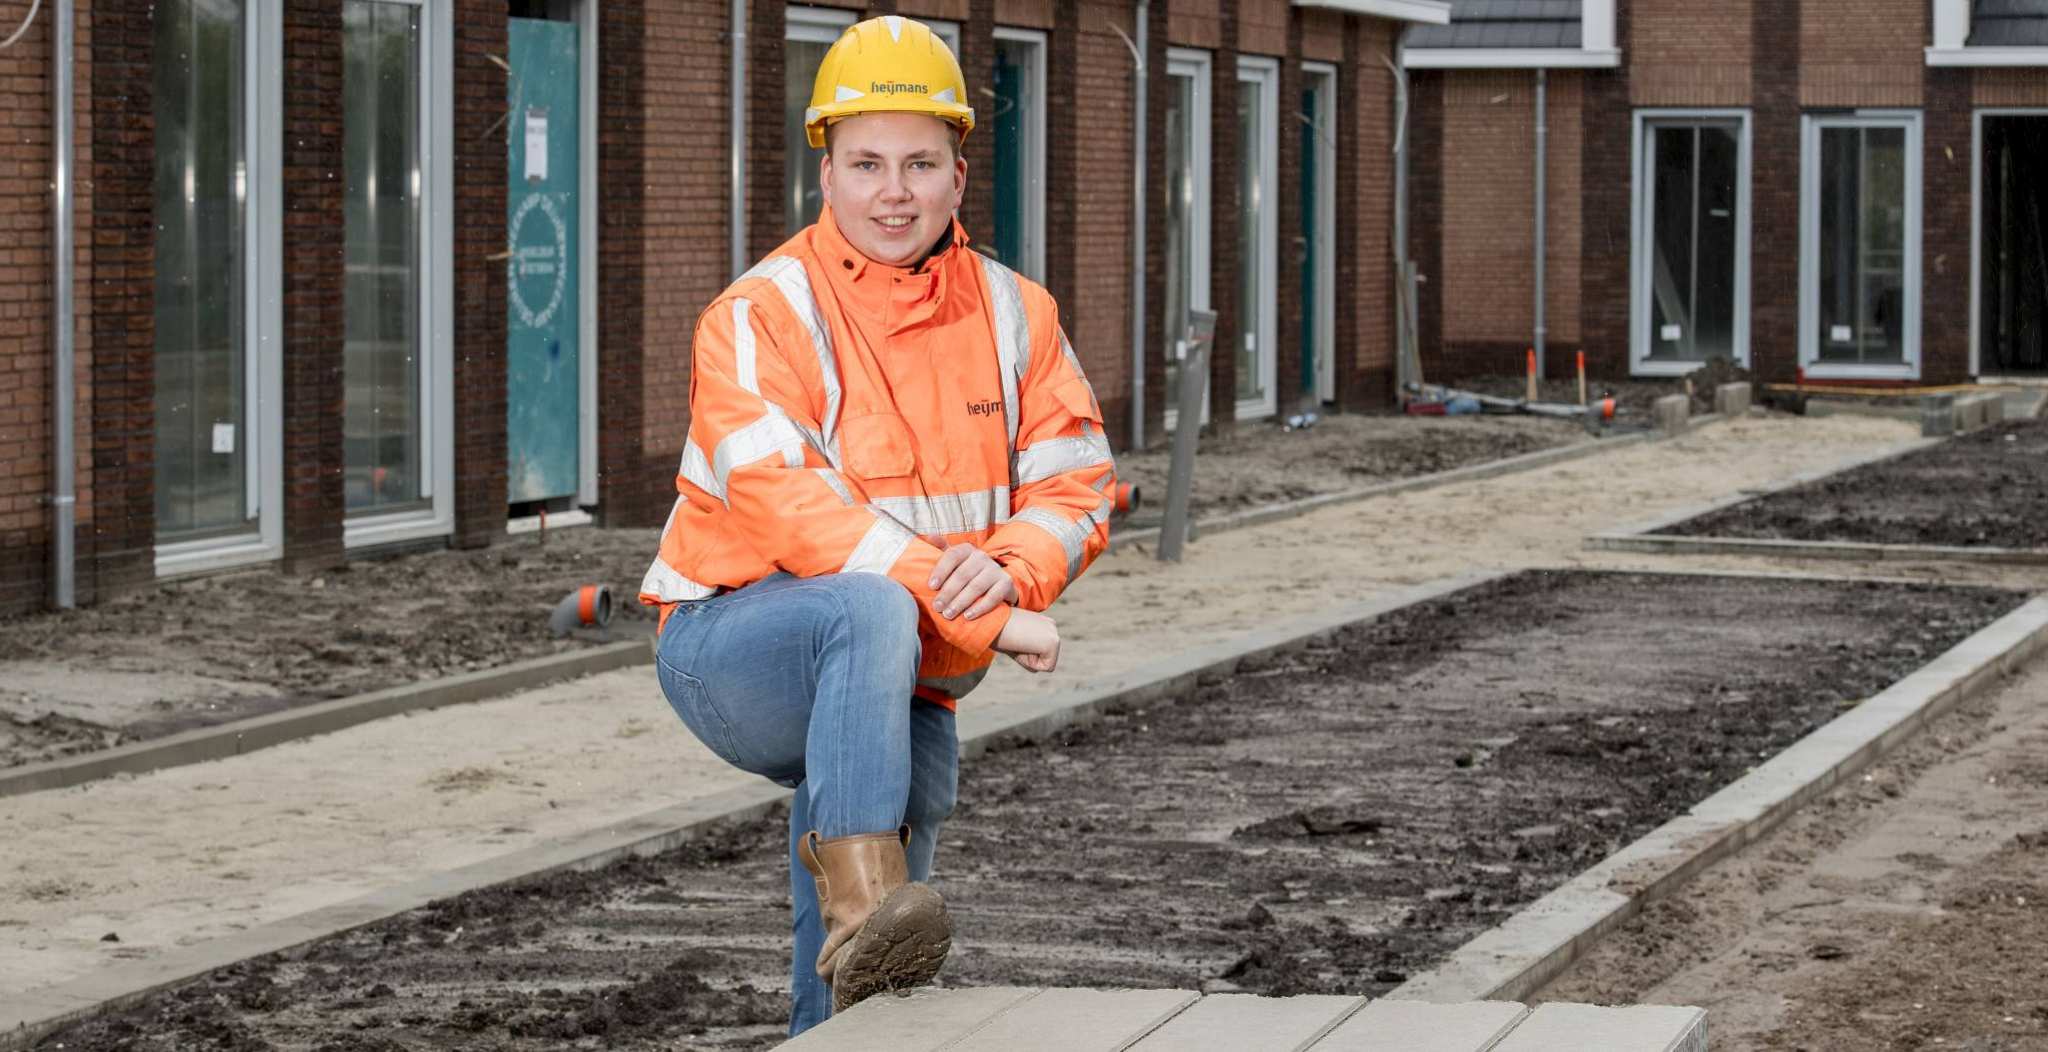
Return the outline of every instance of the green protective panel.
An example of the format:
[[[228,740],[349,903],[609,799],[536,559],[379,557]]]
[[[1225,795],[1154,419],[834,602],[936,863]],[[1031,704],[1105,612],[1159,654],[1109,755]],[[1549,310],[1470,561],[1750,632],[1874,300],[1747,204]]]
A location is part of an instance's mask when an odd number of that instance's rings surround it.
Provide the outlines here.
[[[507,451],[508,500],[515,503],[572,496],[577,492],[579,457],[578,237],[579,199],[578,27],[570,23],[514,18],[509,20],[508,210]]]

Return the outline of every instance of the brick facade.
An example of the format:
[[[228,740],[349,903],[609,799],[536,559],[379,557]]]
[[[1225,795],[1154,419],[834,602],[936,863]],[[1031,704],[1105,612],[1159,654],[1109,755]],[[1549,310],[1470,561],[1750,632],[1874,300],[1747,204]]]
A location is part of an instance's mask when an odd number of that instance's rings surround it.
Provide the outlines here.
[[[1753,17],[1752,150],[1754,157],[1773,159],[1753,166],[1752,181],[1750,350],[1752,370],[1767,381],[1792,381],[1798,372],[1799,198],[1801,32],[1803,0],[1757,4]]]
[[[284,12],[285,61],[293,74],[284,81],[283,397],[284,405],[284,471],[285,562],[288,569],[313,570],[338,563],[343,557],[343,522],[345,511],[343,428],[345,315],[344,134],[335,100],[343,97],[342,4],[337,0],[288,0]]]

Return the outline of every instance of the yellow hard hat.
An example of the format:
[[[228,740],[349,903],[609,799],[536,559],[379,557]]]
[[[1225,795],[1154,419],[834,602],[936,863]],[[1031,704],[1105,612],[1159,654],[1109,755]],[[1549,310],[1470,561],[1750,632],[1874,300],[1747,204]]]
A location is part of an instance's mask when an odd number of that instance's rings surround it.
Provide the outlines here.
[[[804,122],[808,141],[814,149],[825,146],[825,126],[836,120],[864,113],[905,112],[932,115],[956,125],[962,138],[974,125],[974,109],[965,103],[966,89],[960,66],[948,46],[923,23],[896,14],[866,20],[848,27],[823,57]]]

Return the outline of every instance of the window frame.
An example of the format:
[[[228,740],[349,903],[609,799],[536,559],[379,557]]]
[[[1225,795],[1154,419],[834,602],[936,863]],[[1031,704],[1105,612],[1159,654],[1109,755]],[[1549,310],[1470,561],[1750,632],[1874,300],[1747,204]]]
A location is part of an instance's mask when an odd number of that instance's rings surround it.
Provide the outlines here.
[[[1260,128],[1259,176],[1261,186],[1270,189],[1261,203],[1257,241],[1258,256],[1256,288],[1261,297],[1257,337],[1259,344],[1256,359],[1262,396],[1236,401],[1236,419],[1243,421],[1277,416],[1278,300],[1278,250],[1280,195],[1278,129],[1279,121],[1280,61],[1263,56],[1239,55],[1235,82],[1261,84],[1264,104]],[[1240,349],[1233,346],[1233,356]]]
[[[1920,110],[1872,109],[1829,113],[1802,114],[1799,281],[1799,363],[1805,375],[1821,379],[1916,380],[1922,370],[1923,180],[1922,161],[1924,120]],[[1899,364],[1821,362],[1819,358],[1820,210],[1820,141],[1825,130],[1832,128],[1904,128],[1905,168],[1904,260],[1901,267],[1903,356]]]
[[[1188,138],[1190,167],[1194,175],[1194,200],[1190,208],[1189,239],[1189,312],[1213,310],[1212,274],[1213,270],[1212,211],[1214,174],[1212,164],[1214,54],[1204,49],[1168,47],[1168,71],[1169,91],[1173,77],[1186,77],[1191,83],[1192,113],[1190,117]],[[1173,398],[1164,407],[1164,430],[1171,433],[1178,424],[1178,401]],[[1205,383],[1201,424],[1210,421],[1214,391]],[[1212,342],[1210,353],[1212,360],[1219,348]]]
[[[793,43],[821,44],[828,46],[837,41],[846,29],[857,22],[856,12],[837,8],[791,4],[785,8],[785,25],[782,40],[784,47],[784,90],[786,98],[788,70],[788,44]],[[787,214],[793,189],[789,184],[790,167],[784,159],[784,181],[780,191],[781,209]],[[786,126],[781,129],[783,140],[787,142],[790,129]]]
[[[1650,358],[1652,313],[1650,309],[1651,214],[1650,127],[1662,123],[1703,123],[1733,120],[1739,122],[1737,208],[1739,215],[1734,282],[1733,327],[1734,358],[1746,369],[1752,361],[1751,320],[1753,137],[1752,111],[1742,108],[1647,108],[1636,110],[1633,119],[1630,284],[1630,374],[1636,376],[1684,376],[1705,363],[1685,361],[1660,361]]]
[[[419,9],[420,80],[418,106],[422,192],[418,246],[420,263],[418,324],[420,384],[421,497],[429,506],[393,512],[344,513],[344,548],[352,550],[449,536],[454,528],[453,282],[453,33],[451,0],[367,0]]]
[[[1932,44],[1924,49],[1925,63],[1931,67],[2015,67],[2048,66],[2048,46],[1969,46],[1967,41],[1973,27],[1972,0],[1933,0],[1932,23]]]
[[[1026,148],[1026,182],[1024,247],[1021,271],[1034,281],[1045,282],[1046,170],[1047,131],[1046,100],[1049,39],[1045,31],[1018,27],[996,26],[994,32],[994,41],[1031,44],[1034,57],[1030,66],[1031,96],[1038,104],[1025,122]]]
[[[245,281],[249,288],[244,303],[246,394],[241,431],[246,446],[245,507],[254,512],[255,528],[222,536],[154,544],[154,573],[159,577],[177,577],[276,561],[283,553],[282,272],[283,247],[282,18],[258,0],[245,0],[242,8],[244,20],[244,223]]]

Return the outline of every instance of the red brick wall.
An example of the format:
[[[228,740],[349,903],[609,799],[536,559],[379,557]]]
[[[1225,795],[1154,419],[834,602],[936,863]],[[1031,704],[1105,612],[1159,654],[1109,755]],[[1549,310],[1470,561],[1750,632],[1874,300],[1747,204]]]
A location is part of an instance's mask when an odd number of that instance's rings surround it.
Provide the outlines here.
[[[491,59],[508,53],[507,6],[500,0],[459,0],[454,11],[454,269],[454,360],[456,497],[454,546],[483,547],[503,535],[507,516],[507,312],[506,267],[497,258],[507,243],[506,161],[508,144],[507,87],[503,71]]]
[[[1757,161],[1752,170],[1751,367],[1763,380],[1788,381],[1796,376],[1798,357],[1800,71],[1802,9],[1809,6],[1808,0],[1785,0],[1757,6],[1753,23],[1752,152]]]
[[[1173,46],[1210,49],[1219,48],[1226,37],[1222,22],[1222,7],[1224,0],[1168,0],[1167,37]]]
[[[1130,323],[1131,229],[1133,174],[1133,124],[1130,104],[1135,67],[1130,52],[1112,26],[1132,35],[1134,28],[1131,5],[1096,1],[1079,7],[1079,27],[1075,43],[1078,65],[1073,82],[1078,110],[1086,118],[1076,122],[1079,141],[1065,155],[1062,166],[1073,174],[1064,191],[1048,195],[1048,213],[1071,212],[1075,280],[1059,294],[1070,340],[1099,396],[1113,440],[1122,443],[1128,434],[1131,363]]]
[[[1922,170],[1923,184],[1921,334],[1921,381],[1932,384],[1958,383],[1969,379],[1969,329],[1973,140],[1971,68],[1931,68],[1926,70]]]
[[[1750,97],[1753,0],[1715,0],[1709,4],[1693,0],[1634,0],[1630,3],[1629,34],[1625,39],[1624,56],[1630,67],[1631,100],[1638,106],[1747,106]]]
[[[1931,5],[1924,0],[1802,0],[1800,30],[1800,100],[1806,107],[1881,106],[1920,106],[1925,65],[1923,50],[1930,40]]]
[[[2048,69],[2034,68],[1985,68],[1972,71],[1972,95],[1976,106],[1994,106],[2035,107],[2048,106]]]
[[[1346,130],[1338,142],[1338,202],[1337,215],[1336,394],[1339,405],[1349,410],[1382,409],[1394,398],[1394,278],[1391,259],[1392,198],[1395,175],[1392,151],[1394,122],[1393,81],[1383,59],[1391,58],[1398,27],[1386,21],[1350,17],[1343,27],[1344,61],[1338,72],[1339,118]],[[1304,51],[1309,27],[1304,25]]]
[[[1242,53],[1277,57],[1289,54],[1289,28],[1292,23],[1289,0],[1238,0],[1238,48]]]
[[[154,326],[154,174],[150,7],[145,0],[105,0],[94,10],[90,78],[93,113],[99,118],[90,124],[91,167],[78,170],[79,181],[91,186],[91,263],[77,275],[75,290],[80,315],[89,315],[93,332],[90,394],[81,393],[78,416],[91,433],[85,443],[93,463],[93,492],[81,495],[82,519],[92,523],[78,545],[77,596],[81,603],[145,584],[153,579],[155,410],[153,356]]]
[[[344,199],[344,142],[341,115],[343,56],[342,4],[336,0],[287,0],[284,23],[284,60],[293,73],[283,80],[283,343],[285,564],[290,569],[310,570],[334,564],[343,557],[344,486],[343,399],[345,250]]]

